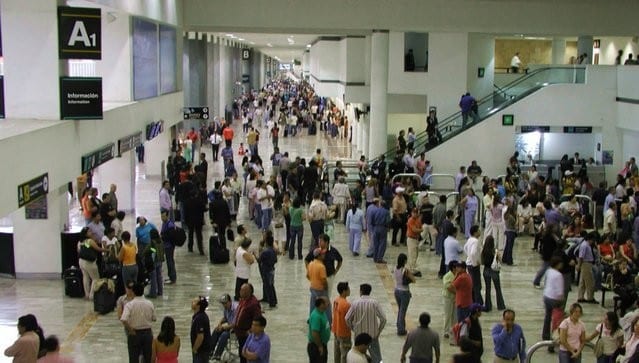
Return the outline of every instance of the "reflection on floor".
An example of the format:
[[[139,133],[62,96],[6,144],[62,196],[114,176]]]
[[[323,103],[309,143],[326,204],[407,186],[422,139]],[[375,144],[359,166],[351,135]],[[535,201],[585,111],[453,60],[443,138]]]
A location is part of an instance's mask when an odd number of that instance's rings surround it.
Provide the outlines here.
[[[62,281],[44,281],[0,279],[0,347],[5,348],[15,340],[17,333],[15,326],[18,316],[31,312],[37,316],[46,334],[57,334],[63,343],[63,352],[75,357],[77,362],[123,362],[127,360],[126,342],[123,330],[114,313],[98,317],[93,312],[93,304],[80,299],[72,299],[64,296]],[[277,308],[264,312],[268,322],[266,330],[272,341],[271,361],[277,363],[297,363],[306,361],[307,324],[309,292],[303,262],[281,257],[276,266],[276,285],[279,302]],[[210,265],[206,257],[188,253],[183,246],[176,251],[178,284],[165,287],[164,296],[153,300],[159,317],[153,329],[157,334],[162,317],[169,315],[176,319],[177,333],[184,339],[179,361],[190,361],[189,331],[191,318],[190,299],[200,294],[216,299],[219,295],[234,290],[233,265]],[[398,362],[404,339],[395,334],[396,309],[390,272],[398,254],[407,248],[389,246],[386,257],[390,265],[376,265],[364,256],[354,257],[347,252],[347,236],[342,225],[336,224],[334,246],[341,251],[345,262],[335,281],[349,281],[352,291],[351,300],[356,298],[359,284],[366,282],[373,286],[372,296],[379,300],[386,314],[388,323],[380,338],[384,362]],[[516,242],[515,253],[516,267],[503,266],[501,280],[507,306],[517,311],[516,321],[523,326],[529,345],[539,340],[543,314],[540,290],[533,289],[531,281],[539,263],[538,255],[530,250],[532,243],[530,237],[519,237]],[[418,315],[425,310],[432,315],[432,328],[442,331],[443,321],[442,317],[441,282],[436,276],[439,260],[431,251],[422,251],[419,258],[419,266],[424,276],[411,286],[412,297],[407,318],[410,328],[415,327]],[[329,140],[321,133],[316,136],[308,136],[294,138],[280,138],[280,150],[309,158],[319,146],[329,160],[338,157],[359,157],[344,140]],[[159,225],[157,193],[160,185],[159,177],[145,176],[145,166],[141,163],[138,167],[136,201],[137,215],[144,215],[151,221]],[[492,361],[492,341],[489,328],[501,320],[501,312],[494,310],[481,316],[485,348],[484,361]],[[601,321],[604,311],[599,305],[585,304],[583,319],[589,332],[593,331],[596,322]],[[258,240],[257,229],[246,218],[246,205],[242,202],[239,222],[249,226],[254,241]],[[222,163],[209,163],[209,181],[218,180],[222,174]],[[442,338],[442,362],[446,362],[457,349]],[[273,150],[270,139],[265,137],[260,142],[261,154],[266,161]],[[255,287],[257,297],[261,299],[261,282],[258,271],[254,267],[251,280]],[[221,306],[213,302],[208,311],[211,321],[217,321],[221,316]],[[534,357],[534,361],[542,362],[558,359],[540,351]],[[126,220],[126,227],[132,230],[134,218],[130,215]],[[592,352],[585,352],[584,363],[593,361]],[[205,226],[205,242],[210,235],[210,226]],[[310,229],[306,226],[305,244],[310,238]],[[576,301],[576,287],[568,300]],[[211,161],[210,148],[205,145],[204,150]],[[332,340],[329,344],[329,358],[332,354]],[[5,357],[0,357],[0,362],[10,361]],[[364,240],[362,250],[368,245]]]

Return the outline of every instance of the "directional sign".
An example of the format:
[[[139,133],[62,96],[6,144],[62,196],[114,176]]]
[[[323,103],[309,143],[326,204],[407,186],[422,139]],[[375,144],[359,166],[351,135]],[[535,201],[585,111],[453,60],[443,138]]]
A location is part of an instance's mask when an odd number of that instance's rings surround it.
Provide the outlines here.
[[[101,59],[101,9],[93,8],[58,7],[58,27],[59,59]]]
[[[142,132],[137,132],[137,133],[127,136],[118,140],[118,154],[120,155],[125,152],[129,151],[142,144]]]
[[[209,119],[209,108],[205,106],[203,107],[185,107],[184,110],[183,115],[184,113],[184,119],[205,119],[205,120]]]
[[[81,170],[83,174],[112,159],[115,155],[115,143],[111,143],[89,154],[82,156],[81,161]]]
[[[18,186],[18,207],[21,207],[34,201],[42,197],[48,193],[49,188],[48,173],[45,173],[29,181]]]

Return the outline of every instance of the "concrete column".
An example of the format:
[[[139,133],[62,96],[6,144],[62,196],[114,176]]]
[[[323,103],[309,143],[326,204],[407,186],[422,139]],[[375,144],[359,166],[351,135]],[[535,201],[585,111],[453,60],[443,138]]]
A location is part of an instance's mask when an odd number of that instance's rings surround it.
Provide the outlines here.
[[[167,128],[165,131],[152,140],[145,143],[145,152],[146,176],[162,176],[162,169],[161,167],[162,161],[166,162],[170,152],[171,141],[170,138],[170,133]],[[164,171],[166,178],[166,167]]]
[[[369,127],[370,123],[369,119],[369,115],[360,117],[361,131],[361,146],[357,149],[361,150],[362,154],[366,156],[367,160],[369,160],[377,157],[380,155],[371,156],[369,149]],[[384,132],[384,137],[386,134]]]
[[[566,42],[565,38],[553,38],[552,43],[552,64],[565,64]]]
[[[104,193],[109,191],[110,184],[117,184],[118,209],[129,212],[135,210],[135,163],[137,159],[136,152],[132,150],[127,152],[123,153],[121,157],[117,157],[98,167],[94,172],[95,185],[99,190],[99,198]],[[145,156],[149,151],[145,150]]]
[[[585,53],[587,54],[587,60],[583,64],[593,64],[593,36],[579,36],[577,42],[578,56]]]
[[[387,151],[387,101],[388,79],[389,47],[389,30],[373,30],[372,36],[371,57],[371,77],[370,98],[371,106],[369,128],[368,148],[369,158],[375,158]]]
[[[60,241],[59,237],[64,228],[64,224],[68,222],[69,208],[67,198],[67,188],[66,184],[57,189],[51,190],[45,197],[47,201],[47,219],[27,220],[24,207],[18,209],[10,215],[13,225],[14,263],[15,261],[16,278],[21,279],[27,278],[42,279],[60,279],[62,260]],[[51,179],[50,185],[60,184]]]
[[[59,119],[60,115],[59,83],[60,65],[58,58],[58,42],[57,1],[53,0],[30,1],[14,0],[3,0],[0,4],[0,12],[2,16],[2,43],[5,75],[4,79],[5,109],[7,118],[47,119],[52,120]],[[31,93],[24,90],[38,90]]]

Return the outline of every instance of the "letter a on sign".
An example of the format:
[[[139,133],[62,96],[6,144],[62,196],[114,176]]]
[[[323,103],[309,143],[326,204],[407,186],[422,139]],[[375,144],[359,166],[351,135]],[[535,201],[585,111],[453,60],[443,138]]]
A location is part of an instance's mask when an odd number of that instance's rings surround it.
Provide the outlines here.
[[[85,47],[90,47],[96,44],[92,44],[83,21],[75,21],[75,23],[69,40],[67,46],[75,46],[75,42],[82,42]],[[93,34],[94,40],[95,38],[95,34]]]
[[[58,7],[58,23],[59,59],[101,59],[101,10],[93,8]]]

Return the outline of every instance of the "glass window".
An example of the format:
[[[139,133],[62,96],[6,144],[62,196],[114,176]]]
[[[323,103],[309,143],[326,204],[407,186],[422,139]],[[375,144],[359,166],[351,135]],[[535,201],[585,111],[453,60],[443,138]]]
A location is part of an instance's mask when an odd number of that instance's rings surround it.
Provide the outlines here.
[[[428,33],[405,32],[404,35],[404,72],[428,72]]]

